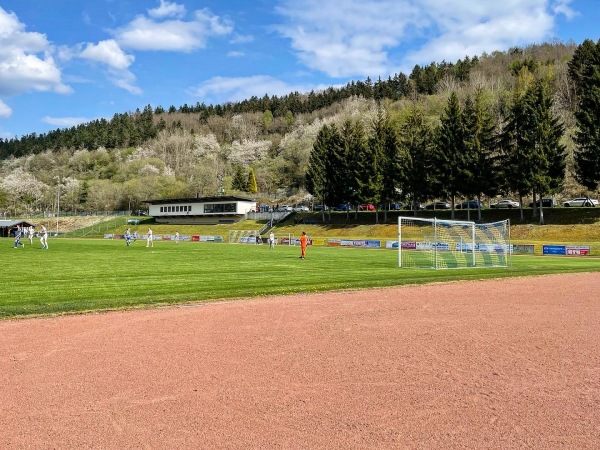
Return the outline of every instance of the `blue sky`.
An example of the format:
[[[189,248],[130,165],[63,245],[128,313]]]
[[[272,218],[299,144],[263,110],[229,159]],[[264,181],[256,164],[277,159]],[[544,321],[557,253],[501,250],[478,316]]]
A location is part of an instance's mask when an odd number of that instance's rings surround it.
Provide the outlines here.
[[[306,92],[346,82],[410,71],[414,65],[446,61],[553,39],[580,42],[587,38],[598,40],[600,16],[597,0],[201,0],[0,0],[0,137],[9,138],[67,127],[150,105],[167,107],[200,102],[211,104],[240,100],[255,95],[284,95],[292,91]]]

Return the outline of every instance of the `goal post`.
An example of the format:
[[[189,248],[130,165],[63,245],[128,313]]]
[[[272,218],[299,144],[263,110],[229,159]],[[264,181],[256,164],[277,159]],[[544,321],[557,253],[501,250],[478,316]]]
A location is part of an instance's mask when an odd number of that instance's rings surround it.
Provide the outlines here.
[[[470,221],[464,221],[407,217],[400,216],[398,220],[398,251],[399,267],[408,268],[427,268],[438,269],[486,267],[508,267],[510,260],[510,247],[509,220],[480,224]]]

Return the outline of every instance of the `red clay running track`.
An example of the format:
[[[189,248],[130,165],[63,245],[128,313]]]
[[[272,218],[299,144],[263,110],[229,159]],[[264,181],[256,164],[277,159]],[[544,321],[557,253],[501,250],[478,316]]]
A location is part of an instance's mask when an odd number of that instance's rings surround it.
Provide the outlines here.
[[[600,275],[596,273],[419,286],[255,299],[162,308],[0,322],[0,448],[49,448],[207,448],[329,448],[427,449],[470,448],[600,449]]]

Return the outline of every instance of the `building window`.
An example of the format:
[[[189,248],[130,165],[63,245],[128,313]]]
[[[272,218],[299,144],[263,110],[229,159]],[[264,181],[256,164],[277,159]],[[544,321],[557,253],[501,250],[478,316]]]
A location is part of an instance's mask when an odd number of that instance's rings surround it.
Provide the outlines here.
[[[160,212],[163,213],[164,211],[164,207],[161,206],[160,208]]]
[[[180,212],[180,207],[178,206],[174,207],[176,208],[176,212]]]
[[[223,204],[204,204],[204,213],[236,213],[236,203],[225,203]]]

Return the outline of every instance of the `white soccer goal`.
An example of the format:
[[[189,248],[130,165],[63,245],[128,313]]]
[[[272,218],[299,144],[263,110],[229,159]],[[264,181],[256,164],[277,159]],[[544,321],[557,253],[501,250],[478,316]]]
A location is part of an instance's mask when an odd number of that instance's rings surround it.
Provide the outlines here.
[[[256,237],[259,236],[260,237],[258,230],[229,230],[229,243],[238,243],[253,244],[257,244],[257,240]]]
[[[508,267],[510,263],[511,250],[510,241],[510,220],[491,223],[479,224],[469,221],[444,220],[409,217],[398,217],[398,238],[399,266],[405,268],[431,268],[436,269],[459,268]]]

